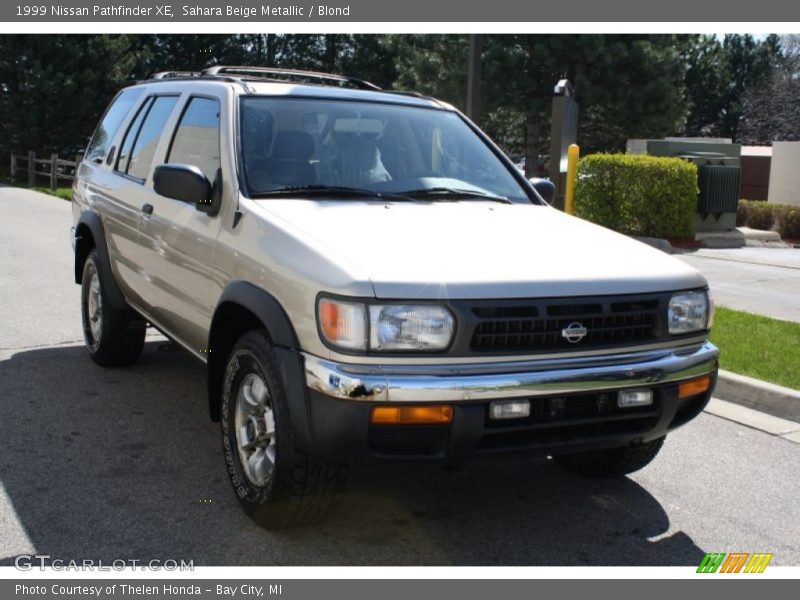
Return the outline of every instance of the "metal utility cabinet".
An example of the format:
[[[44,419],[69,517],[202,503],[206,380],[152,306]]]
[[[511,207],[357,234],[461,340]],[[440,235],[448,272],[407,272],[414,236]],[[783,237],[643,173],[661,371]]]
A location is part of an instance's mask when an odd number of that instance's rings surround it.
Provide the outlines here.
[[[699,192],[695,223],[695,231],[699,233],[730,231],[736,228],[736,216],[741,188],[741,144],[710,142],[694,140],[668,139],[666,140],[647,140],[647,151],[648,155],[678,157],[695,163],[698,167],[698,184]]]

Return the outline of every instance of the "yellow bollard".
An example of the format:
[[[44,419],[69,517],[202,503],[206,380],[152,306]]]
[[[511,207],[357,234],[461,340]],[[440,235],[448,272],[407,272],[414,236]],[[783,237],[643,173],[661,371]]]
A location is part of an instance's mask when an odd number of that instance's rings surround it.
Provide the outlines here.
[[[579,155],[579,146],[575,144],[571,144],[568,148],[566,184],[565,195],[565,212],[570,215],[574,214],[574,198]]]

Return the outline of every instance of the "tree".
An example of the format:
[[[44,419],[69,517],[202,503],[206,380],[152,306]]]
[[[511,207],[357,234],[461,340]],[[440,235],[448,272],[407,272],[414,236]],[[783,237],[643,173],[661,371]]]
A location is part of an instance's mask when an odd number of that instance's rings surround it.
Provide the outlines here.
[[[688,36],[682,55],[687,67],[685,83],[689,109],[685,133],[690,136],[718,136],[729,98],[730,78],[726,53],[719,39],[711,35],[701,35],[699,36]]]
[[[533,169],[539,155],[547,153],[551,104],[554,84],[567,76],[575,86],[581,107],[579,141],[584,151],[621,150],[628,137],[651,137],[677,133],[682,130],[686,109],[683,93],[684,67],[673,36],[625,35],[486,35],[484,39],[482,106],[481,126],[509,153],[525,153],[529,167]],[[403,36],[397,40],[399,83],[429,93],[463,107],[465,103],[467,48],[467,36]]]
[[[548,151],[551,102],[554,84],[565,76],[573,82],[580,107],[579,140],[583,153],[622,150],[630,137],[660,137],[677,134],[726,136],[751,140],[796,139],[799,130],[794,110],[800,64],[800,38],[769,36],[760,39],[747,35],[710,36],[638,35],[526,35],[484,35],[482,107],[479,123],[508,153],[525,154],[530,168]],[[214,64],[259,65],[315,70],[356,76],[387,88],[414,90],[466,108],[468,35],[373,35],[341,34],[275,34],[213,35],[205,34],[0,36],[0,152],[72,152],[83,147],[107,103],[122,86],[160,70],[198,70]]]
[[[797,101],[800,96],[800,36],[786,36],[781,39],[782,52],[768,78],[761,79],[758,84],[750,87],[744,91],[741,98],[742,114],[738,132],[738,141],[749,144],[766,144],[775,141],[800,141],[800,105]]]
[[[390,87],[398,75],[395,65],[395,52],[388,36],[382,36],[359,34],[297,34],[293,35],[270,36],[274,45],[273,57],[269,64],[273,66],[309,70],[348,75],[370,81],[382,87]]]
[[[740,126],[744,117],[744,97],[751,97],[759,89],[769,85],[775,71],[782,59],[779,36],[771,35],[760,40],[750,35],[729,34],[722,40],[714,36],[696,36],[694,43],[689,45],[684,54],[688,66],[686,82],[687,92],[690,102],[690,112],[687,124],[687,134],[728,137],[738,141]]]
[[[788,34],[780,36],[780,45],[782,58],[781,62],[781,66],[790,70],[794,76],[800,76],[800,34]]]
[[[722,130],[726,135],[736,140],[740,123],[743,117],[743,108],[742,103],[745,93],[767,84],[771,78],[780,56],[780,45],[779,36],[771,35],[762,41],[758,41],[750,35],[726,35],[723,44],[728,57],[728,66],[730,73],[730,90],[726,109],[722,119]]]
[[[574,79],[581,108],[579,139],[583,152],[606,151],[623,151],[628,138],[657,138],[682,132],[688,110],[684,89],[685,65],[681,59],[679,37],[668,35],[634,36],[625,35],[603,36],[582,36],[583,63],[576,64]]]
[[[411,90],[436,97],[452,104],[463,111],[466,107],[467,72],[468,51],[469,47],[468,36],[460,35],[404,35],[393,37],[389,43],[396,57],[397,76],[393,87],[403,90]],[[488,85],[483,85],[485,91]]]
[[[155,35],[46,35],[0,36],[0,150],[0,155],[7,158],[9,152],[24,153],[31,149],[41,153],[57,152],[69,155],[84,148],[101,114],[120,88],[157,71],[196,71],[215,64],[280,66],[345,73],[373,81],[379,85],[390,86],[396,78],[395,55],[387,36],[346,34],[324,35],[260,35],[159,34]]]
[[[32,35],[28,36],[0,36],[0,113],[4,115],[0,123],[0,153],[6,157],[10,151],[23,153],[30,149],[41,151],[77,152],[83,149],[99,115],[116,92],[136,73],[140,55],[135,38],[127,35],[103,36]]]

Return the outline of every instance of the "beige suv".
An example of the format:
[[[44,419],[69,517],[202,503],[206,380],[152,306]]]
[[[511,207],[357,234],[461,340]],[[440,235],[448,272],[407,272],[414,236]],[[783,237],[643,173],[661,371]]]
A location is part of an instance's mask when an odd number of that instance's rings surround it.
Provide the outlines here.
[[[83,328],[89,355],[106,368],[133,363],[142,351],[146,327],[153,326],[207,365],[209,414],[221,423],[224,454],[231,483],[245,510],[265,528],[304,523],[322,515],[344,478],[344,464],[366,460],[437,460],[456,463],[474,454],[522,451],[551,455],[566,468],[587,475],[621,475],[643,467],[658,453],[667,432],[695,417],[707,403],[716,380],[718,351],[707,341],[712,309],[705,279],[683,263],[630,239],[555,210],[477,127],[451,106],[421,95],[383,91],[364,81],[330,75],[262,68],[218,67],[199,73],[163,73],[121,91],[103,116],[79,169],[73,201],[76,282],[82,285]]]

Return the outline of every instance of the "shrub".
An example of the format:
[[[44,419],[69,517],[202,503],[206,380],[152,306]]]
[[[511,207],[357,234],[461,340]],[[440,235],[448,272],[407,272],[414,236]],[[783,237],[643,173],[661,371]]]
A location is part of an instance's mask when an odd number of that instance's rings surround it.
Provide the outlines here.
[[[800,240],[800,207],[787,207],[780,211],[778,226],[778,231],[782,238],[790,239],[795,241]]]
[[[747,213],[749,208],[753,201],[743,199],[739,201],[737,212],[736,221],[736,227],[746,226],[747,220]]]
[[[597,154],[584,157],[579,164],[575,203],[577,216],[623,233],[666,238],[684,238],[693,236],[693,226],[698,194],[696,165],[678,158],[615,154]]]
[[[775,228],[782,237],[793,240],[800,240],[800,207],[781,204],[771,203],[764,201],[740,200],[737,216],[737,226],[745,225],[753,229],[768,230]]]
[[[747,226],[753,229],[764,230],[771,230],[775,222],[776,212],[777,205],[771,205],[764,201],[748,203],[746,222]]]

